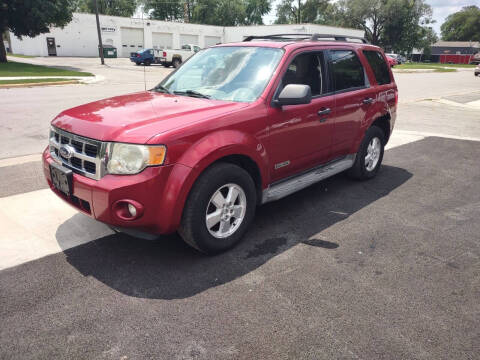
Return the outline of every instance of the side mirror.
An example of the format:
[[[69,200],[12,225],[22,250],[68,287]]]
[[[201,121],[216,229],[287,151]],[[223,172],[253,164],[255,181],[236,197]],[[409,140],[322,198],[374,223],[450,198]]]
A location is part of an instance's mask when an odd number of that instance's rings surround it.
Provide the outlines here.
[[[275,103],[281,106],[285,105],[289,105],[310,104],[312,96],[311,93],[311,89],[309,85],[297,84],[287,84],[280,93]]]

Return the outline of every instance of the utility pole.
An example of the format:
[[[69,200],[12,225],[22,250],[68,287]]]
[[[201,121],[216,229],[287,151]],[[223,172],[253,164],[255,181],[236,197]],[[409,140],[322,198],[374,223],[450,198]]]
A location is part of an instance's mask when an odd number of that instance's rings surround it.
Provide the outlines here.
[[[301,22],[301,0],[298,0],[298,24],[302,23]]]
[[[98,4],[98,0],[95,0],[96,16],[96,21],[97,29],[99,44],[99,51],[102,65],[105,65],[104,58],[103,49],[103,45],[102,41],[100,25],[99,20]]]

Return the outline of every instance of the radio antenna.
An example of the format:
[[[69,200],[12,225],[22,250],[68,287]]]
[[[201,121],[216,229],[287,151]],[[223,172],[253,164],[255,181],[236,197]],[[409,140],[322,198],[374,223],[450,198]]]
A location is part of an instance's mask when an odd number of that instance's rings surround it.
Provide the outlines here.
[[[145,50],[145,32],[144,15],[144,7],[141,8],[142,16],[142,24],[143,42],[143,50]],[[144,87],[144,91],[146,91],[146,66],[144,61],[143,67]]]

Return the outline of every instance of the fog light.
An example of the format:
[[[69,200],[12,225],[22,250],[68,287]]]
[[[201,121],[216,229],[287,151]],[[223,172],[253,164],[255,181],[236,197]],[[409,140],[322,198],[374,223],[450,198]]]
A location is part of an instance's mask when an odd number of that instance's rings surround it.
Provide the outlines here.
[[[128,210],[130,214],[132,217],[136,217],[137,213],[137,210],[134,205],[133,205],[129,203],[128,206]]]

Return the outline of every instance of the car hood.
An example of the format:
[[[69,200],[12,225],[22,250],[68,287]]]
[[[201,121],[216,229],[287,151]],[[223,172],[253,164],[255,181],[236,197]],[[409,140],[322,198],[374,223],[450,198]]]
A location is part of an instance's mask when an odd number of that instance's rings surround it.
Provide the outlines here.
[[[137,143],[145,143],[152,137],[161,133],[203,120],[219,116],[246,107],[249,103],[239,103],[172,95],[150,91],[136,93],[114,97],[86,104],[63,111],[52,121],[52,125],[75,134],[103,141],[113,141]]]

